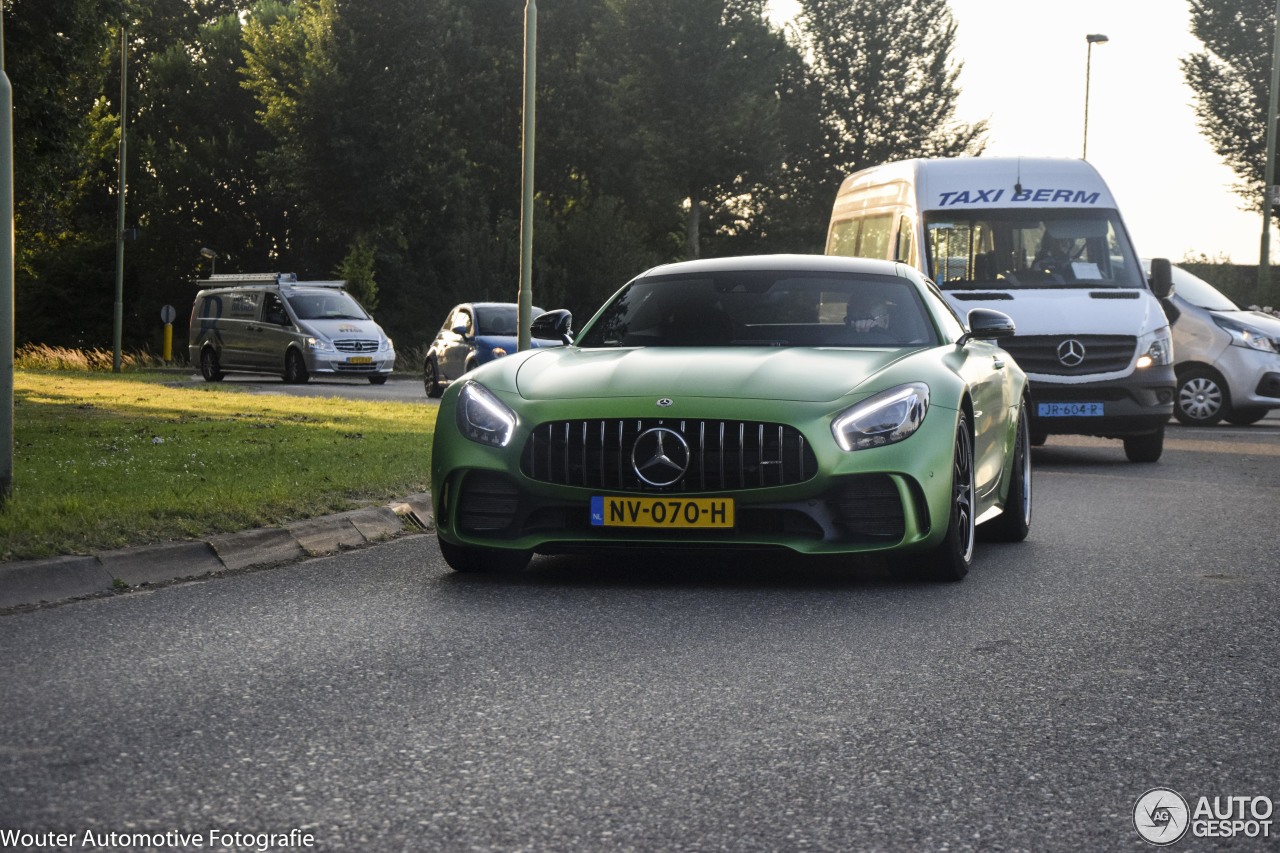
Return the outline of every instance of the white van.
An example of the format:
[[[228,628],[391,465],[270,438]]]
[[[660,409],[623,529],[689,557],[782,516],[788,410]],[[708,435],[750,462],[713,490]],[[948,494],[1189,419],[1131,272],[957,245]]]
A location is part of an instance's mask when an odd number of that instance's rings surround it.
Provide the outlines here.
[[[205,381],[220,381],[228,371],[279,373],[287,383],[306,383],[313,374],[365,376],[371,384],[384,384],[394,369],[395,353],[392,341],[344,287],[345,281],[298,281],[294,273],[221,274],[200,282],[211,286],[198,292],[193,305],[189,331],[189,356],[192,364],[198,364]]]
[[[1134,462],[1153,462],[1162,454],[1165,427],[1173,411],[1175,383],[1171,331],[1160,300],[1169,295],[1169,264],[1158,262],[1150,285],[1108,187],[1094,168],[1083,160],[1032,158],[961,158],[902,161],[858,172],[844,180],[834,205],[826,245],[826,254],[893,259],[910,264],[932,278],[962,318],[975,308],[993,308],[1013,317],[1019,333],[1001,342],[1030,378],[1033,442],[1042,443],[1048,434],[1081,434],[1123,439],[1126,456]]]

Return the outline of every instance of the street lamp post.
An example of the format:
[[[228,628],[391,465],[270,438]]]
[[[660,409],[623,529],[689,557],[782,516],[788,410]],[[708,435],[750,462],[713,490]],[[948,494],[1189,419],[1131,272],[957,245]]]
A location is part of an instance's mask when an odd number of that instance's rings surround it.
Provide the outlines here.
[[[522,131],[522,192],[520,238],[520,276],[518,292],[518,326],[517,349],[523,351],[531,348],[532,279],[533,224],[534,212],[535,118],[536,95],[537,17],[536,0],[527,0],[525,14],[524,97]]]
[[[1082,159],[1087,158],[1087,144],[1091,63],[1091,54],[1093,45],[1109,42],[1109,38],[1103,34],[1088,34],[1086,38],[1087,44],[1086,79],[1084,110],[1084,121]]]
[[[202,247],[199,252],[200,256],[209,260],[211,265],[210,270],[210,277],[216,274],[216,261],[219,256],[217,252],[212,249],[207,247]]]

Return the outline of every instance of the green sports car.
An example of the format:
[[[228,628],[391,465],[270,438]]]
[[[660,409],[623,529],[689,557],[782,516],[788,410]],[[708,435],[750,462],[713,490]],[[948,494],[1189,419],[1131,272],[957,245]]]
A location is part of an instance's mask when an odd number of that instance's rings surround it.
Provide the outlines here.
[[[969,313],[967,329],[932,283],[907,266],[886,261],[784,254],[696,261],[660,266],[633,279],[612,296],[576,336],[563,347],[527,350],[484,365],[448,388],[441,401],[433,444],[432,491],[439,547],[455,571],[519,571],[534,554],[641,547],[774,549],[802,554],[901,552],[936,579],[959,580],[972,566],[977,525],[1006,542],[1024,539],[1030,526],[1032,489],[1025,373],[993,340],[1015,334],[1009,316],[982,308]]]

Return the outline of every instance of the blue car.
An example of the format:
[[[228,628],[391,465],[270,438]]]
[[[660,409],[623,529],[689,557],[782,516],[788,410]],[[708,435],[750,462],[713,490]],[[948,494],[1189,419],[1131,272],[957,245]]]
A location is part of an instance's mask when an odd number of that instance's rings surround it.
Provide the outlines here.
[[[424,386],[428,397],[439,398],[447,385],[476,367],[517,350],[518,307],[517,303],[476,302],[457,305],[449,313],[424,359]],[[559,346],[566,342],[565,336],[549,337],[551,323],[539,323],[531,331],[544,336],[531,338],[531,348]],[[566,330],[571,319],[567,312],[551,312]],[[531,314],[535,319],[547,314],[541,308],[533,307]]]

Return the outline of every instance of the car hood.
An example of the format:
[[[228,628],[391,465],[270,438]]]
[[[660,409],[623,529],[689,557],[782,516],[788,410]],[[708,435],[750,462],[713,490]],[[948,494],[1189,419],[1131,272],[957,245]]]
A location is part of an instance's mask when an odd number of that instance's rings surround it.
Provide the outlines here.
[[[840,399],[911,351],[902,350],[742,347],[709,349],[673,348],[584,349],[564,347],[538,353],[520,364],[515,386],[522,397],[531,400],[683,396],[814,402],[827,402]]]
[[[299,326],[304,332],[328,339],[336,339],[353,336],[357,336],[376,339],[380,337],[381,331],[377,323],[371,320],[325,319],[301,320]]]
[[[1014,318],[1019,336],[1068,334],[1077,334],[1086,329],[1092,334],[1133,335],[1135,329],[1151,330],[1168,325],[1159,304],[1147,290],[1100,288],[1037,290],[1015,289],[952,290],[944,292],[947,298],[963,319],[973,308],[986,308],[1000,311]]]

